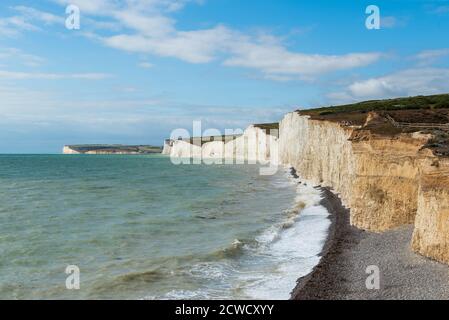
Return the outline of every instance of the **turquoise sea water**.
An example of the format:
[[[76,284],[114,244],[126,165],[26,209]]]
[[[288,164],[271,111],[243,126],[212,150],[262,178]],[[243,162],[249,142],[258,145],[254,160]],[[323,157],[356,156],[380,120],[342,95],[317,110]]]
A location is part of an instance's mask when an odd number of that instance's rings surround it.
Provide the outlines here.
[[[327,212],[318,205],[319,192],[309,187],[300,187],[282,170],[274,176],[260,176],[258,166],[241,166],[172,165],[169,158],[158,155],[145,156],[29,155],[3,155],[0,161],[0,299],[196,299],[260,298],[287,299],[298,277],[307,274],[316,263],[328,228]],[[80,267],[81,290],[67,290],[65,269],[69,264]]]

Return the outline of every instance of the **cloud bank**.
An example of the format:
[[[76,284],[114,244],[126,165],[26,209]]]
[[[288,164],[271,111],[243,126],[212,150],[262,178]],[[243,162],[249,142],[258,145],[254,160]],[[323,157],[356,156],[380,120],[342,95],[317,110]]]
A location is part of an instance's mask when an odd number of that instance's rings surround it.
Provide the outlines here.
[[[241,32],[220,24],[210,28],[194,30],[181,30],[177,28],[176,21],[169,15],[174,11],[181,10],[187,3],[200,1],[139,0],[118,1],[108,0],[91,1],[83,0],[55,0],[62,5],[73,4],[78,5],[83,15],[88,15],[90,19],[99,18],[105,19],[116,24],[115,30],[106,34],[98,32],[88,35],[100,41],[105,45],[117,49],[129,52],[149,54],[177,59],[194,64],[209,63],[213,61],[221,61],[223,66],[248,68],[259,71],[267,78],[274,80],[286,80],[305,79],[336,71],[345,70],[366,66],[376,62],[381,58],[382,54],[376,52],[360,53],[350,53],[342,55],[331,55],[309,54],[291,51],[277,38],[270,35],[254,36]]]

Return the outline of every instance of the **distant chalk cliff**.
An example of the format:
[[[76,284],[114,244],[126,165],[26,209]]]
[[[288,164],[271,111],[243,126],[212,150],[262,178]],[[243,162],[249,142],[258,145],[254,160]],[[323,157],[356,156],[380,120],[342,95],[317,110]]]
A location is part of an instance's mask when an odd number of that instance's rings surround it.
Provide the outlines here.
[[[145,145],[132,146],[130,145],[67,145],[63,147],[63,154],[136,154],[155,154],[163,152],[161,147]]]

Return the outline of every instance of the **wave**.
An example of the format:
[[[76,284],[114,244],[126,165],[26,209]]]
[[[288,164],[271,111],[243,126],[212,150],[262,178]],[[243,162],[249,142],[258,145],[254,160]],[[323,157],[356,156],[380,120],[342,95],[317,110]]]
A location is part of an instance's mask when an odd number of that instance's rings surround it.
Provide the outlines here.
[[[250,243],[250,241],[235,239],[228,247],[224,248],[212,253],[212,254],[209,256],[215,260],[218,259],[218,260],[225,259],[235,259],[244,254],[244,249],[247,248]]]
[[[310,184],[304,183],[291,169],[288,175],[289,182],[296,185],[297,193],[293,206],[284,212],[285,216],[282,222],[269,228],[256,239],[260,244],[259,253],[268,257],[271,264],[257,272],[246,273],[241,275],[239,290],[247,297],[253,299],[290,299],[290,293],[295,287],[297,279],[310,273],[319,262],[322,249],[327,236],[330,224],[329,213],[320,203],[322,199],[322,191],[314,187]]]
[[[147,271],[130,273],[117,277],[116,281],[119,282],[145,282],[149,283],[157,281],[164,277],[168,276],[163,272],[159,270],[149,270],[151,271]]]
[[[203,284],[198,288],[192,289],[182,288],[170,291],[161,297],[146,297],[146,299],[261,299],[284,300],[290,298],[290,292],[294,289],[297,279],[310,273],[319,262],[322,249],[327,236],[330,224],[329,213],[320,203],[322,199],[322,191],[301,180],[293,170],[287,170],[286,175],[270,182],[275,189],[289,188],[296,187],[296,195],[292,205],[282,212],[282,219],[263,231],[253,239],[236,239],[226,247],[203,257],[198,261],[184,266],[181,274],[195,282]],[[141,278],[151,280],[154,274],[127,276],[131,280]]]

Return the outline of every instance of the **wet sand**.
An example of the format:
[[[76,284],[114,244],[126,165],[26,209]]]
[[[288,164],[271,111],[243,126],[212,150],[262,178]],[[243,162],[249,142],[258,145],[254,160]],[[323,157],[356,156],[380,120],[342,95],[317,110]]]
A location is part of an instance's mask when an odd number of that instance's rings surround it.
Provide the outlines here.
[[[428,259],[412,252],[410,245],[413,230],[413,226],[406,226],[381,234],[366,232],[350,226],[349,221],[349,210],[343,207],[339,198],[328,189],[323,188],[324,198],[322,203],[331,213],[332,224],[327,241],[323,249],[321,262],[311,274],[298,280],[298,284],[292,293],[293,300],[384,300],[449,299],[449,266]],[[367,266],[379,266],[380,274],[380,290],[367,290],[366,281],[369,276],[366,272]]]

